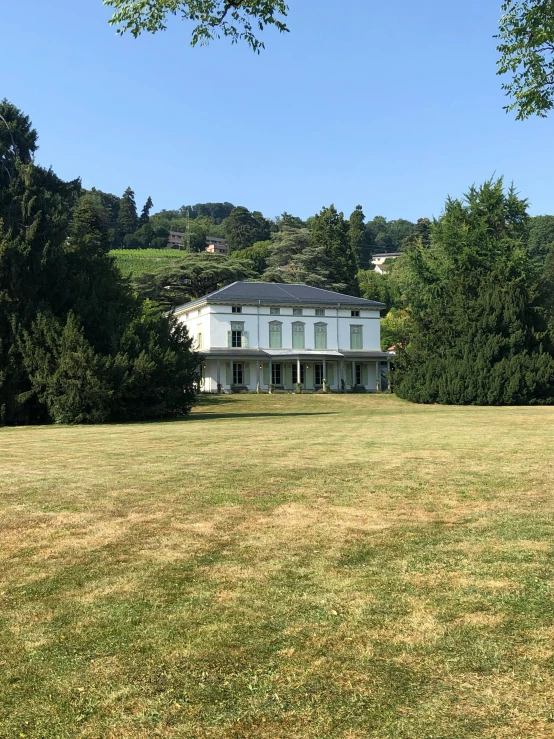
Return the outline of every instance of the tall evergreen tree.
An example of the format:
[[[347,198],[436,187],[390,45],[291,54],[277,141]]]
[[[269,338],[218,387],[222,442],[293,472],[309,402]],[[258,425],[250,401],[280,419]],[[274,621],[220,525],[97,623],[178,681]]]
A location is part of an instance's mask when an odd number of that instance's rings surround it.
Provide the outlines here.
[[[150,196],[149,196],[143,208],[139,219],[138,226],[139,227],[143,226],[149,223],[150,217],[150,212],[153,206],[153,202]]]
[[[365,225],[365,216],[361,205],[357,205],[349,220],[350,227],[349,232],[350,242],[356,261],[358,269],[368,269],[371,259],[371,253],[369,248],[369,242]]]
[[[161,312],[136,298],[107,253],[110,246],[108,218],[96,193],[89,193],[74,207],[81,192],[80,181],[64,183],[53,172],[34,165],[31,159],[36,135],[27,124],[28,119],[13,106],[2,104],[1,115],[10,136],[0,139],[0,422],[12,424],[34,422],[82,422],[167,416],[186,413],[193,403],[197,360],[185,330]]]
[[[121,196],[117,222],[117,239],[119,248],[125,245],[125,237],[130,236],[138,229],[138,218],[134,192],[129,186]]]
[[[349,225],[342,212],[338,212],[332,204],[329,208],[324,208],[314,218],[311,234],[311,246],[316,247],[322,247],[322,253],[326,263],[325,267],[329,269],[329,278],[337,290],[356,295],[358,291],[356,259],[351,246],[349,235]]]
[[[444,215],[432,226],[432,242],[429,248],[418,245],[409,248],[404,258],[408,271],[405,287],[410,305],[409,342],[399,353],[397,364],[396,392],[402,397],[416,402],[491,405],[501,404],[552,403],[554,399],[554,364],[551,345],[526,245],[527,202],[518,198],[513,188],[504,193],[502,179],[487,182],[480,188],[472,187],[464,200],[447,199]]]

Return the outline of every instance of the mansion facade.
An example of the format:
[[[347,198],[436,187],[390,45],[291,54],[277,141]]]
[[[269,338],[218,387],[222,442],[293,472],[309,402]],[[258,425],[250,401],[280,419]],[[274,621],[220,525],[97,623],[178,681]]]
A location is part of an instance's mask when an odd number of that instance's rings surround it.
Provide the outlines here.
[[[201,371],[201,388],[203,392],[234,392],[264,390],[273,387],[294,392],[299,382],[305,391],[318,391],[326,380],[329,389],[377,392],[382,389],[388,375],[392,353],[382,352],[380,346],[380,312],[385,306],[380,303],[304,285],[256,282],[236,282],[211,294],[177,308],[174,314],[187,328],[202,356]]]

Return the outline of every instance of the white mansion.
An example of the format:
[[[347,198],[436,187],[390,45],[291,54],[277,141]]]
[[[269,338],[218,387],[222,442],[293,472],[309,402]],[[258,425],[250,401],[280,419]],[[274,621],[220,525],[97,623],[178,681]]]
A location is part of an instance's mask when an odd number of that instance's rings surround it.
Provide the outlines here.
[[[392,354],[380,351],[380,310],[386,306],[380,303],[300,284],[284,284],[257,282],[236,282],[228,286],[176,309],[175,315],[187,328],[203,358],[201,384],[203,392],[235,392],[268,388],[271,384],[278,388],[293,391],[299,381],[306,391],[319,390],[325,378],[330,389],[381,391],[381,372],[389,369]]]

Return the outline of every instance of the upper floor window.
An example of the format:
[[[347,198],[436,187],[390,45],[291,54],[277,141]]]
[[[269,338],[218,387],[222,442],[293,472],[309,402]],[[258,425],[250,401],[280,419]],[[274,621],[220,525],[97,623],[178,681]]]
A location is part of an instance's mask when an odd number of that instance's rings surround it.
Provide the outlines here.
[[[282,322],[274,321],[269,323],[269,347],[272,349],[282,349]]]
[[[241,348],[248,347],[248,335],[246,331],[244,331],[244,322],[231,322],[231,329],[228,333],[228,347],[233,348]]]
[[[321,323],[317,323],[314,328],[315,332],[315,338],[314,345],[316,350],[327,350],[327,324]]]
[[[359,325],[350,325],[350,346],[351,350],[363,350],[363,327]]]
[[[242,306],[232,306],[232,313],[234,313],[238,314],[242,313]]]
[[[325,316],[325,309],[315,309],[315,315],[319,317]]]
[[[302,316],[303,314],[303,309],[301,308],[293,308],[293,315],[296,316]]]
[[[280,315],[280,307],[270,307],[270,314],[273,315]]]
[[[305,349],[305,344],[304,323],[300,322],[296,322],[292,324],[292,349]]]
[[[201,330],[199,330],[197,336],[197,345],[198,349],[202,349],[203,347],[203,335]]]
[[[360,315],[360,310],[351,310],[351,317],[359,317]]]

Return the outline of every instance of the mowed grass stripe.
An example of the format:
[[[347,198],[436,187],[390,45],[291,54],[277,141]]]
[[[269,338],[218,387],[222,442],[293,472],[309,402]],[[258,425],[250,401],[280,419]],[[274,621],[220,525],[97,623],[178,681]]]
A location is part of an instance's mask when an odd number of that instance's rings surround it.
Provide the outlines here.
[[[206,398],[185,421],[124,426],[19,428],[0,430],[1,554],[0,737],[56,737],[395,737],[554,737],[553,691],[554,648],[552,445],[554,410],[543,408],[454,408],[413,406],[390,396],[277,396]]]

